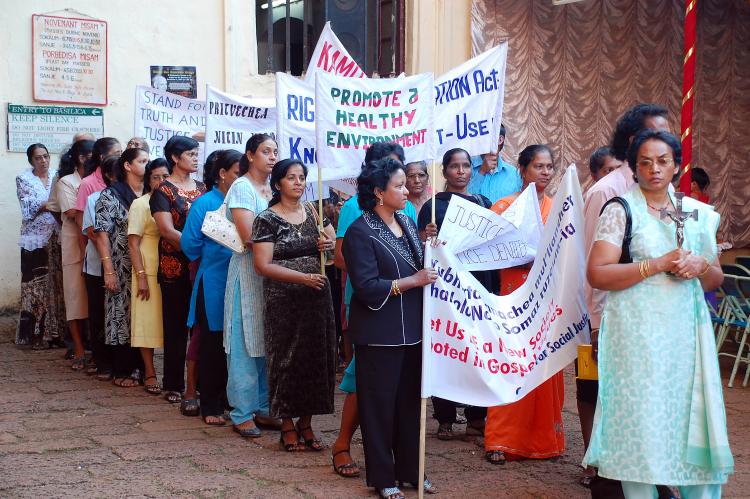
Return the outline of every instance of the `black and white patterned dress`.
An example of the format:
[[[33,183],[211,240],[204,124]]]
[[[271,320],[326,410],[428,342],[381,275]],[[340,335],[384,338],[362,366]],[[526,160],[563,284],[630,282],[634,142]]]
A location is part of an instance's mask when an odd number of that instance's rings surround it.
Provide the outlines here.
[[[96,204],[94,232],[106,232],[109,236],[112,263],[120,289],[118,293],[105,292],[105,344],[110,345],[129,345],[130,341],[131,268],[131,261],[128,249],[127,229],[128,223],[128,209],[121,201],[112,188],[106,188],[102,193]]]
[[[264,307],[265,345],[268,369],[269,399],[272,416],[286,418],[308,415],[332,413],[335,381],[335,321],[329,282],[321,291],[302,285],[264,278]],[[320,259],[317,242],[319,236],[315,212],[305,203],[306,219],[300,226],[292,225],[271,209],[265,210],[256,217],[253,228],[253,242],[274,242],[273,263],[306,274],[320,272]]]

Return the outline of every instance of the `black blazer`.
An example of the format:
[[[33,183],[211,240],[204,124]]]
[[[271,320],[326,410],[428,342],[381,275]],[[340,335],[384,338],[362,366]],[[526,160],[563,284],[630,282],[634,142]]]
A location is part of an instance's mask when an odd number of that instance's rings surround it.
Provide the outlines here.
[[[423,249],[414,222],[402,213],[396,213],[396,218],[412,251],[406,253],[401,250],[395,236],[378,215],[371,211],[366,211],[346,230],[342,250],[353,291],[349,314],[349,332],[354,345],[386,345],[391,346],[416,344],[422,340],[422,318],[423,288],[413,288],[398,296],[391,296],[392,281],[413,275],[422,269]]]

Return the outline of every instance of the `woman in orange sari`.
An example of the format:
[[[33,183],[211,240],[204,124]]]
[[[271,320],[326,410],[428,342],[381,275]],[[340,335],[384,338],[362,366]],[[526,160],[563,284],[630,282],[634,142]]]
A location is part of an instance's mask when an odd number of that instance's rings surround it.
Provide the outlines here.
[[[485,430],[485,457],[491,464],[504,464],[506,460],[541,459],[562,455],[564,451],[564,435],[562,417],[564,393],[562,370],[516,403],[489,408]],[[531,183],[535,184],[543,222],[545,223],[552,206],[552,199],[544,194],[554,174],[554,162],[552,152],[546,145],[530,145],[519,154],[518,164],[523,182],[521,192]],[[522,285],[527,279],[531,264],[500,270],[500,295],[508,295]],[[506,210],[521,193],[517,192],[496,202],[491,209],[499,214]]]

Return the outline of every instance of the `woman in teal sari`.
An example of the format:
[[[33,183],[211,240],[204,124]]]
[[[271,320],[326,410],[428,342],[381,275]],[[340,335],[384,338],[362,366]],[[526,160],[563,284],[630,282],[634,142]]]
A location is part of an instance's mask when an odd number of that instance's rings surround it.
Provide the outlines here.
[[[721,497],[721,486],[733,470],[733,459],[728,445],[722,387],[711,323],[702,292],[718,287],[724,277],[717,259],[715,237],[720,217],[711,207],[687,197],[683,199],[683,212],[698,211],[698,218],[685,221],[683,249],[676,248],[676,223],[660,216],[663,209],[674,212],[679,204],[668,186],[679,173],[681,158],[680,143],[673,135],[646,129],[635,137],[628,153],[628,161],[638,181],[623,197],[630,209],[632,221],[632,238],[629,247],[632,263],[620,263],[627,216],[624,207],[617,203],[609,203],[602,212],[588,263],[588,279],[593,287],[609,291],[600,331],[598,353],[600,386],[591,442],[583,464],[598,467],[600,476],[620,480],[626,499],[656,497],[655,483],[679,487],[683,499]]]

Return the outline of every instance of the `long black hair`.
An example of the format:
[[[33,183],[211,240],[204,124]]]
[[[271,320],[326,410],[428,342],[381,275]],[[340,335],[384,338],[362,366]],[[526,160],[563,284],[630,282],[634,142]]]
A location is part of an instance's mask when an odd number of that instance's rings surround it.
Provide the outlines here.
[[[59,170],[58,170],[60,178],[73,173],[77,170],[80,165],[78,164],[79,156],[92,154],[94,145],[94,141],[90,140],[80,140],[75,142],[69,150],[61,157]]]
[[[279,186],[280,182],[287,174],[290,168],[297,165],[301,166],[306,177],[308,173],[308,169],[301,161],[293,159],[285,159],[275,164],[272,170],[270,180],[270,185],[272,192],[272,198],[269,202],[269,207],[270,207],[280,202],[281,198],[281,194]]]
[[[528,146],[521,151],[518,158],[518,162],[519,168],[525,170],[530,165],[537,153],[542,152],[546,152],[549,154],[552,161],[554,164],[554,156],[552,150],[547,145],[541,144],[534,144]]]
[[[226,150],[218,150],[211,153],[210,158],[212,155],[211,162],[207,161],[204,167],[204,173],[203,180],[207,191],[212,189],[218,183],[220,170],[229,171],[235,163],[239,162],[243,154],[238,151],[231,149]]]
[[[276,141],[274,137],[268,134],[260,133],[250,137],[246,143],[245,152],[239,163],[239,175],[244,175],[249,171],[250,165],[247,155],[248,152],[255,154],[261,144],[267,140],[273,140],[276,144]]]
[[[108,156],[110,151],[115,145],[119,145],[119,141],[115,138],[111,137],[104,137],[95,141],[93,146],[91,158],[87,161],[85,169],[85,176],[87,176],[94,172],[97,168],[102,166],[103,160]]]

